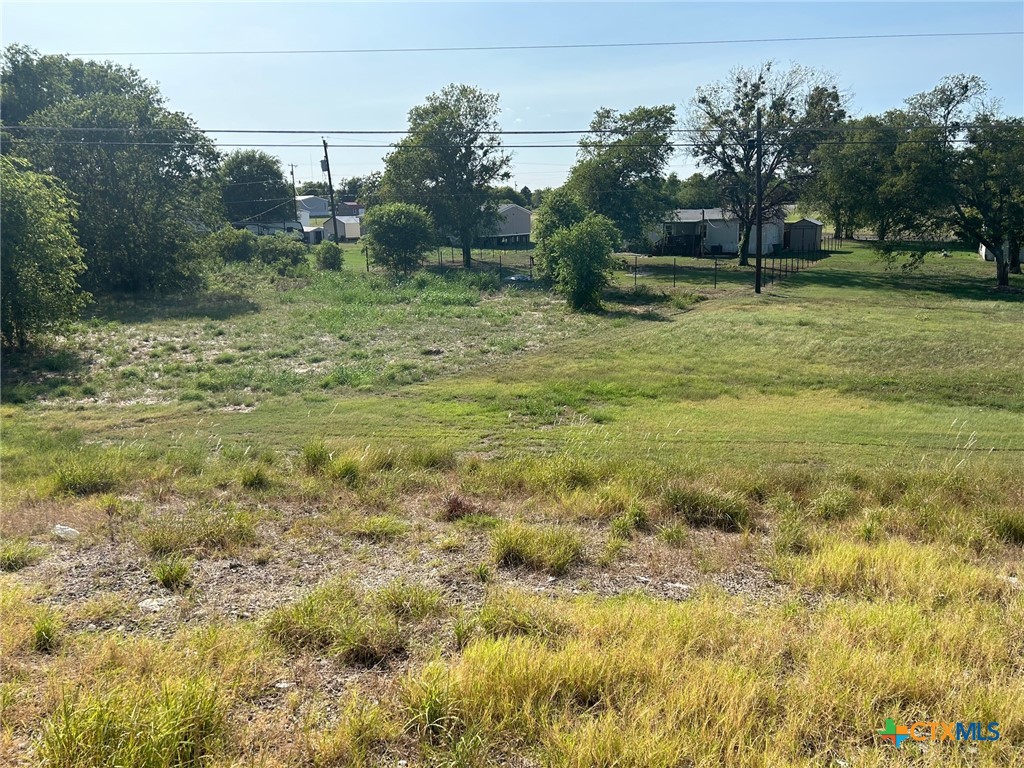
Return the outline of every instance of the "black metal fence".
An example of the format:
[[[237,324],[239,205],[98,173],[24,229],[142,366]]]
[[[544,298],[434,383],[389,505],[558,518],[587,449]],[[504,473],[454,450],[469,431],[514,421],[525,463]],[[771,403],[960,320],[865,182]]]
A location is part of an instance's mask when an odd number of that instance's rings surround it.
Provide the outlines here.
[[[774,249],[770,252],[762,256],[762,283],[767,284],[774,283],[811,266],[843,247],[843,239],[825,235],[820,242],[821,248],[817,250]]]

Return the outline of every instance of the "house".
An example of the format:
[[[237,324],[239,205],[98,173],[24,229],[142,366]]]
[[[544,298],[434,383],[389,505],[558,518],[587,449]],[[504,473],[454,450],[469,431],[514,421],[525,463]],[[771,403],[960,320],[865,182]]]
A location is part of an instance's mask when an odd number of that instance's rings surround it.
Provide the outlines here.
[[[491,247],[518,244],[525,244],[530,242],[532,223],[532,213],[527,209],[512,202],[498,206],[495,225],[490,231],[481,235],[478,239],[478,244]]]
[[[351,216],[336,216],[337,224],[337,240],[358,240],[361,236],[361,230],[359,217]],[[335,240],[335,224],[329,217],[322,225],[324,233],[324,240]]]
[[[335,208],[337,215],[342,216],[361,216],[365,214],[365,206],[355,201],[337,201]]]
[[[283,233],[302,233],[304,228],[301,222],[297,221],[284,221],[282,222],[241,222],[233,223],[232,226],[237,229],[243,229],[257,235],[271,235]]]
[[[303,240],[308,245],[317,245],[324,241],[324,229],[320,226],[312,227],[314,226],[303,225]]]
[[[693,256],[717,254],[738,254],[740,237],[739,222],[731,213],[720,208],[702,209],[680,209],[670,212],[663,223],[661,232],[652,232],[649,236],[655,253],[669,255],[684,255]],[[762,222],[762,254],[770,252],[775,245],[782,245],[784,224],[780,217]],[[752,228],[748,254],[756,254],[756,231]]]
[[[992,262],[996,261],[996,253],[983,244],[980,244],[978,250],[979,255],[986,261]],[[1024,257],[1024,247],[1020,248],[1019,255]]]
[[[310,217],[329,217],[331,214],[328,200],[321,197],[309,195],[295,196],[296,207],[300,216],[304,212]]]
[[[823,222],[808,218],[802,218],[797,221],[785,223],[784,227],[783,248],[799,253],[820,251],[822,247]]]

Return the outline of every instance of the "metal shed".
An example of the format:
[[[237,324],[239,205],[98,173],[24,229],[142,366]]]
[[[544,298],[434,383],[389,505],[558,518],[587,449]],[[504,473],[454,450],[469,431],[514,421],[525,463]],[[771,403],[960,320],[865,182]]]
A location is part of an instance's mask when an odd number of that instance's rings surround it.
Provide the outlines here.
[[[823,222],[808,218],[803,218],[794,222],[785,223],[783,247],[795,252],[816,252],[822,250]]]

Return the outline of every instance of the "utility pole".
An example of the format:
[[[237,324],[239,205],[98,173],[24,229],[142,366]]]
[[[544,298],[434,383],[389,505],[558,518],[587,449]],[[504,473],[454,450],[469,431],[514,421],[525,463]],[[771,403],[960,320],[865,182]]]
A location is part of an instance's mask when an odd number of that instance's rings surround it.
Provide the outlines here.
[[[759,106],[756,116],[756,241],[755,293],[761,294],[762,285],[762,227],[763,209],[762,169],[763,151],[762,128],[762,111]]]
[[[332,219],[335,242],[339,242],[334,190],[330,170],[328,150],[328,145],[325,138],[323,140],[324,154],[324,160],[321,162],[322,170],[327,172],[328,179]]]
[[[299,220],[297,207],[295,173],[296,164],[290,164],[291,177],[293,190],[293,209],[295,220]]]

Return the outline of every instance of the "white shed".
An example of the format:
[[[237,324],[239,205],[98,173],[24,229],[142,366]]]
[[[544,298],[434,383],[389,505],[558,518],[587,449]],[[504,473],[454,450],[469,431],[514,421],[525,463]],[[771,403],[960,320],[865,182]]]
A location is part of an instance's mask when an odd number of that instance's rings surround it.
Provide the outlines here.
[[[358,240],[361,236],[361,228],[359,218],[354,216],[336,216],[338,239],[343,240]],[[324,240],[335,240],[335,230],[334,223],[330,217],[320,225],[324,231]]]

